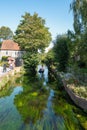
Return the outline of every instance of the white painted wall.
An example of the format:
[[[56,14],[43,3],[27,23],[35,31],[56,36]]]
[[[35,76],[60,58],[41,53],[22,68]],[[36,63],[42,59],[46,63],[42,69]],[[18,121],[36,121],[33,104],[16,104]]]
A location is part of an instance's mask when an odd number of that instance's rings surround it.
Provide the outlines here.
[[[1,50],[0,53],[0,59],[4,56],[10,56],[16,58],[17,57],[21,57],[24,52],[25,51],[19,51],[7,50]]]

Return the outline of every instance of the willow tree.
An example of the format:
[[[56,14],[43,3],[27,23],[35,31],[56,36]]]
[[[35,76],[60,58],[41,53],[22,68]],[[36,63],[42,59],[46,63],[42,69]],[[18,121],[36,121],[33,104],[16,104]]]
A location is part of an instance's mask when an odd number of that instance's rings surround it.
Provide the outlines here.
[[[74,21],[74,25],[73,23],[75,32],[76,38],[77,43],[78,41],[77,48],[77,52],[80,56],[81,58],[81,62],[83,60],[86,64],[87,62],[87,52],[86,54],[87,50],[87,0],[73,0],[71,4],[71,8],[73,11]]]
[[[25,52],[23,59],[24,59],[24,67],[27,73],[32,74],[30,75],[34,75],[36,72],[35,70],[38,63],[38,59],[39,61],[37,54],[38,56],[38,49],[41,49],[39,50],[44,51],[45,47],[47,47],[49,44],[51,40],[51,33],[49,32],[49,28],[45,26],[45,20],[40,17],[39,17],[37,13],[35,13],[32,15],[29,13],[25,13],[25,15],[23,15],[19,25],[18,25],[17,29],[15,33],[14,40],[20,45],[21,49],[25,50],[26,54]]]

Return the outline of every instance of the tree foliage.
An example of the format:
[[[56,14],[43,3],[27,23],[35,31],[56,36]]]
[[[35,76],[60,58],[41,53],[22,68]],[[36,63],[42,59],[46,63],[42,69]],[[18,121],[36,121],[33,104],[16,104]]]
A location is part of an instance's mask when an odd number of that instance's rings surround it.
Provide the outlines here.
[[[38,55],[34,53],[32,54],[29,52],[27,52],[23,57],[24,62],[24,66],[26,73],[32,77],[34,77],[36,74],[36,66],[38,63]]]
[[[69,54],[68,43],[68,39],[66,37],[60,36],[61,37],[57,37],[56,40],[54,48],[55,56],[56,60],[58,64],[58,70],[61,71],[66,71],[67,66],[69,58]]]
[[[75,42],[77,43],[76,47],[78,51],[77,52],[79,56],[80,54],[80,61],[82,61],[86,63],[87,63],[87,52],[86,54],[87,50],[87,0],[73,0],[70,7],[71,7],[71,8],[73,12],[74,19],[74,23],[73,26],[74,24],[75,36],[76,34],[75,38]]]
[[[36,73],[34,72],[38,63],[37,60],[38,62],[38,55],[37,57],[38,53],[38,49],[42,51],[44,51],[45,47],[47,47],[49,44],[51,40],[51,33],[49,31],[49,27],[48,29],[45,25],[45,20],[40,17],[39,17],[37,13],[34,13],[34,15],[30,15],[30,13],[26,13],[24,14],[26,15],[22,16],[22,20],[20,22],[20,24],[19,24],[15,33],[14,40],[20,45],[21,49],[25,50],[26,52],[23,58],[24,60],[24,65],[26,72],[28,72],[30,73],[31,70],[31,73]]]
[[[1,41],[9,39],[12,39],[13,37],[13,33],[9,27],[3,26],[0,28],[0,39]]]
[[[87,0],[73,0],[73,2],[71,4],[71,9],[73,10],[74,20],[74,25],[75,33],[78,34],[85,33],[87,30],[87,17],[86,19],[87,13]]]
[[[22,19],[15,33],[16,33],[15,37],[14,37],[16,42],[20,44],[18,45],[20,45],[22,49],[30,51],[37,52],[38,49],[44,50],[43,49],[48,46],[51,40],[51,36],[50,32],[49,32],[47,27],[45,27],[45,20],[38,16],[38,14],[34,13],[34,15],[30,15],[29,13],[25,13],[25,14],[23,17],[22,15]]]

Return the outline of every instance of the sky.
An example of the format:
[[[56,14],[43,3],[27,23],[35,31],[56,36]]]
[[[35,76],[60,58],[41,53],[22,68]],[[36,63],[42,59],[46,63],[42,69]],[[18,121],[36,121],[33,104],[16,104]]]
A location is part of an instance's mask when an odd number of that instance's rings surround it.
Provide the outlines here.
[[[49,32],[50,31],[52,35],[52,39],[55,39],[57,35],[66,33],[68,29],[71,30],[73,30],[73,15],[71,10],[70,12],[70,3],[73,1],[71,0],[1,0],[0,3],[0,27],[4,26],[8,27],[14,32],[16,31],[17,27],[20,23],[20,21],[22,18],[21,16],[25,14],[26,11],[32,15],[36,12],[38,15],[44,19],[45,19],[46,24],[45,26],[49,28]]]

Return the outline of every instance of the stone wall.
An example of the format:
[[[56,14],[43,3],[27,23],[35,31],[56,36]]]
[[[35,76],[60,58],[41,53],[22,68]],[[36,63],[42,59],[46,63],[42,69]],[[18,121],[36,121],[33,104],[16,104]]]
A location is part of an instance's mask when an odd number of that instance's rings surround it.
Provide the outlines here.
[[[76,95],[75,96],[75,92],[74,94],[71,89],[67,87],[67,85],[65,81],[63,81],[63,84],[66,91],[75,104],[84,110],[87,111],[87,100]]]

